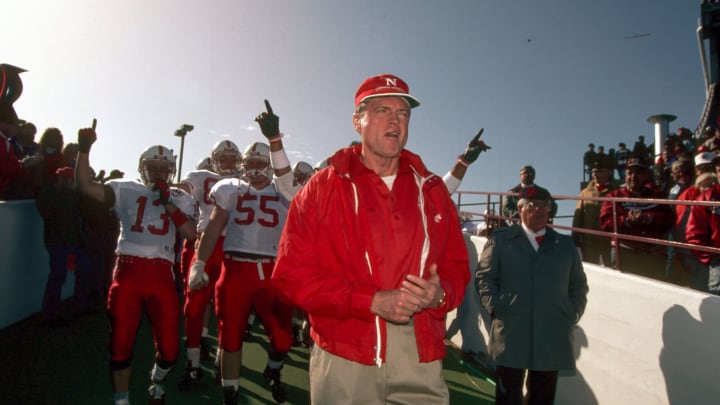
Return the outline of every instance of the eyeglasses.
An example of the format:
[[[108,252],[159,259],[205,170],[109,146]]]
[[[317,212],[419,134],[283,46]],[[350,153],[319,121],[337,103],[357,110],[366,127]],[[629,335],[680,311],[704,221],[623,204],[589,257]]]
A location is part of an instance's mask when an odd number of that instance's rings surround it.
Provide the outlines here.
[[[528,201],[522,206],[524,207],[538,209],[545,209],[549,207],[550,205],[548,202],[544,201]]]

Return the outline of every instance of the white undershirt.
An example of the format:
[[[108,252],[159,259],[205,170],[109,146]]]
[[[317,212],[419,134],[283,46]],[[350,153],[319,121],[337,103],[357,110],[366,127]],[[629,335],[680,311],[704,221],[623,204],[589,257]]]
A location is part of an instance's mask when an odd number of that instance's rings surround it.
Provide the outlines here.
[[[385,183],[390,191],[391,190],[392,190],[393,185],[396,178],[396,174],[392,175],[382,177],[382,179]]]

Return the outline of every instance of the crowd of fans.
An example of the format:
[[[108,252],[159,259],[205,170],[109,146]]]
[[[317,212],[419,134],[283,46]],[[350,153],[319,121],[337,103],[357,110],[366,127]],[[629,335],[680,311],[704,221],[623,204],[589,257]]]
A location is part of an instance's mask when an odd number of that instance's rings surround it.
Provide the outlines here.
[[[631,151],[621,142],[618,149],[605,154],[601,146],[595,152],[595,146],[590,143],[584,155],[584,176],[590,176],[581,193],[581,197],[618,197],[644,199],[632,201],[579,200],[573,217],[573,227],[708,246],[720,247],[720,241],[715,240],[714,231],[719,226],[715,208],[698,205],[659,203],[648,199],[665,199],[681,201],[716,201],[719,190],[718,179],[720,172],[720,128],[707,127],[695,137],[687,128],[680,128],[665,139],[661,153],[655,156],[653,145],[645,145],[643,136],[639,137]],[[585,261],[612,267],[720,295],[720,268],[718,255],[691,249],[677,248],[625,239],[613,241],[606,237],[577,231],[572,235]]]

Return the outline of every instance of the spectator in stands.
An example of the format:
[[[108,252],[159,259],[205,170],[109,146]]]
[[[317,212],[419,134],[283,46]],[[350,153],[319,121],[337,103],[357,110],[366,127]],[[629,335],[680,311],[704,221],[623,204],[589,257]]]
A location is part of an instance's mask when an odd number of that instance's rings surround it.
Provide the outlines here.
[[[714,207],[694,205],[691,210],[687,225],[685,237],[688,243],[706,246],[720,247],[720,215],[717,214],[718,207]],[[720,295],[720,255],[702,251],[694,250],[693,252],[701,263],[707,268],[708,274],[708,281],[707,292],[716,295]],[[699,201],[720,201],[720,186],[716,182],[712,187],[704,191],[698,198]],[[705,173],[697,178],[702,180],[698,184],[703,183],[708,180]]]
[[[528,187],[533,188],[547,192],[547,190],[535,184],[534,181],[536,173],[534,167],[527,165],[520,168],[520,183],[508,191],[512,193],[518,193],[523,189]],[[519,211],[517,205],[518,199],[518,195],[504,195],[502,201],[502,215],[511,218],[520,219]],[[550,220],[552,221],[557,211],[557,203],[551,198],[551,207]],[[508,220],[509,225],[513,223],[513,221]]]
[[[618,148],[615,153],[616,163],[617,161],[616,168],[618,175],[618,179],[620,182],[624,182],[625,176],[625,171],[627,160],[630,156],[630,151],[626,148],[626,144],[622,142],[618,143]]]
[[[629,202],[605,201],[601,207],[600,222],[602,229],[607,232],[614,232],[636,236],[665,239],[668,231],[674,220],[674,214],[671,208],[665,204],[658,204],[651,201],[644,202]],[[664,270],[666,261],[665,248],[656,244],[639,242],[618,238],[617,242],[612,241],[611,264],[613,268],[617,268],[623,271],[635,273],[661,280],[665,279]],[[652,173],[645,158],[633,156],[628,161],[626,173],[626,182],[624,186],[612,192],[608,193],[607,197],[636,198],[657,198],[664,199],[667,195],[659,190],[652,179]]]
[[[695,186],[697,187],[699,193],[701,194],[711,188],[716,184],[718,184],[718,177],[713,173],[704,173],[697,178],[695,182]]]
[[[106,303],[107,295],[112,279],[112,272],[115,260],[115,250],[120,230],[119,220],[115,212],[106,205],[83,194],[80,197],[80,212],[84,226],[83,243],[89,264],[90,286],[90,297],[93,303]]]
[[[706,140],[703,145],[704,146],[706,150],[713,152],[719,150],[720,150],[720,127],[716,128],[715,128],[713,132],[713,136]]]
[[[597,153],[596,160],[602,162],[607,161],[608,157],[608,156],[605,152],[605,147],[601,145],[597,147]],[[593,166],[591,166],[591,171],[593,167],[597,166],[593,163]]]
[[[631,154],[635,157],[641,157],[644,161],[648,162],[652,161],[652,156],[653,152],[651,147],[645,144],[645,137],[642,135],[640,135],[634,145]]]
[[[33,142],[30,133],[35,133],[34,125],[20,123],[17,131],[8,131],[18,134],[7,145],[13,150],[19,162],[23,162],[23,168],[18,175],[7,180],[7,184],[5,189],[2,193],[2,199],[10,200],[29,199],[35,199],[39,185],[39,172],[42,161],[42,157],[37,150],[38,144]],[[21,144],[21,140],[26,143],[26,147]]]
[[[37,132],[35,125],[29,122],[22,122],[20,125],[20,129],[17,134],[13,139],[15,144],[17,157],[22,160],[25,157],[34,155],[40,151],[40,145],[33,140]]]
[[[55,174],[58,168],[68,165],[62,154],[64,144],[62,132],[58,128],[52,127],[48,127],[44,132],[40,139],[41,153],[43,157],[43,164],[41,165],[40,180],[40,185],[51,184],[55,181]]]
[[[39,164],[41,159],[35,156],[27,156],[22,159],[18,158],[16,147],[11,141],[21,131],[22,125],[14,109],[13,104],[21,95],[23,87],[19,74],[26,70],[7,64],[0,64],[0,75],[3,79],[0,83],[0,197],[6,200],[6,188],[11,180],[20,178],[29,175],[28,169]]]
[[[713,153],[709,152],[699,152],[694,158],[695,175],[696,177],[703,173],[711,173],[715,171],[714,162],[716,157]]]
[[[694,184],[694,166],[692,161],[688,160],[675,160],[671,165],[671,170],[670,172],[673,184],[668,194],[668,199],[677,199],[681,192]]]
[[[709,150],[710,149],[705,147],[705,143],[713,137],[715,132],[715,128],[710,126],[706,126],[701,133],[699,138],[695,140],[696,151],[699,152],[699,149],[702,148],[705,150]]]
[[[707,291],[707,267],[702,266],[690,250],[668,246],[667,250],[666,277],[670,278],[674,275],[681,278],[689,278],[688,282],[691,288]],[[673,162],[671,169],[675,184],[668,194],[668,199],[682,201],[689,201],[696,200],[699,194],[699,190],[695,184],[695,169],[692,161],[684,159]],[[678,204],[674,206],[676,215],[675,222],[668,235],[668,240],[685,243],[685,231],[690,211],[687,205]],[[708,164],[703,165],[709,168]]]
[[[74,168],[77,156],[78,150],[78,144],[74,142],[70,142],[65,145],[62,151],[62,155],[65,163],[69,166]]]
[[[661,190],[668,191],[671,186],[671,166],[673,162],[677,160],[675,148],[676,150],[677,143],[676,136],[673,134],[664,141],[662,153],[657,158],[654,166],[653,167],[655,174],[656,183]]]
[[[610,264],[610,238],[602,236],[582,233],[574,231],[572,237],[575,244],[580,250],[584,261],[600,265]],[[580,197],[604,197],[619,187],[618,182],[612,179],[612,174],[614,167],[609,161],[604,162],[597,162],[592,171],[592,179],[581,192]],[[576,228],[582,228],[601,231],[600,220],[600,209],[602,201],[581,200],[577,204],[574,214],[572,226]]]
[[[557,384],[558,370],[575,370],[572,338],[574,326],[584,313],[587,301],[588,286],[582,263],[570,237],[560,234],[548,226],[552,198],[544,189],[523,188],[520,192],[519,206],[522,223],[495,230],[486,243],[477,267],[475,284],[483,305],[492,318],[489,352],[496,365],[495,404],[523,404],[523,382],[527,373],[525,404],[553,404]]]
[[[584,173],[585,174],[584,178],[590,178],[592,168],[597,156],[597,152],[595,152],[595,145],[591,142],[588,146],[588,150],[584,153],[583,157]]]
[[[603,166],[607,166],[611,168],[612,169],[610,174],[612,178],[614,174],[614,169],[617,164],[616,151],[614,148],[609,148],[606,159],[606,162],[602,163]]]
[[[49,273],[41,309],[41,321],[48,326],[62,326],[68,323],[61,315],[60,308],[62,287],[66,280],[68,271],[74,271],[76,280],[74,297],[75,311],[77,315],[87,312],[89,295],[88,282],[88,261],[82,246],[81,232],[82,228],[79,206],[79,196],[75,189],[74,174],[73,169],[68,166],[57,169],[55,183],[43,185],[37,199],[37,208],[44,221],[44,241],[50,260]]]
[[[695,151],[695,145],[693,139],[693,134],[688,128],[684,127],[679,127],[677,133],[679,142],[688,153],[691,154]]]

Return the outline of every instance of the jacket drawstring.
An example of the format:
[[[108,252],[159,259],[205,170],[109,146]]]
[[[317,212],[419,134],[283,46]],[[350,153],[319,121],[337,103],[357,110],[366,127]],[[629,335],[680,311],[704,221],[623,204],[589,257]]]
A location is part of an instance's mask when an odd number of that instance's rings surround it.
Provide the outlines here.
[[[423,277],[424,271],[429,254],[430,248],[430,238],[428,228],[428,220],[425,209],[425,202],[423,190],[423,187],[429,178],[421,177],[412,166],[411,167],[415,174],[416,183],[418,186],[418,203],[423,225],[424,238],[423,243],[420,261],[419,277]]]

